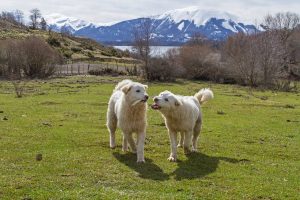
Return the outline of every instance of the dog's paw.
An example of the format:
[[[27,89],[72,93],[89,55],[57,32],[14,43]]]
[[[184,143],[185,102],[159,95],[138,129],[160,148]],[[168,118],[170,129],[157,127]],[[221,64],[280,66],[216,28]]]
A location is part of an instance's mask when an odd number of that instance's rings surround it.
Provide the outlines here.
[[[115,149],[116,147],[116,145],[110,145],[111,150],[112,149]]]
[[[128,148],[122,148],[123,153],[124,152],[128,152]]]
[[[177,157],[171,156],[168,158],[168,161],[172,162],[176,162],[177,159],[175,158]]]
[[[143,163],[145,163],[145,160],[143,159],[138,159],[137,162],[138,164]]]
[[[192,149],[192,153],[198,152],[198,150],[194,148]]]
[[[191,153],[192,151],[188,148],[184,147],[184,154],[186,154],[186,155]]]

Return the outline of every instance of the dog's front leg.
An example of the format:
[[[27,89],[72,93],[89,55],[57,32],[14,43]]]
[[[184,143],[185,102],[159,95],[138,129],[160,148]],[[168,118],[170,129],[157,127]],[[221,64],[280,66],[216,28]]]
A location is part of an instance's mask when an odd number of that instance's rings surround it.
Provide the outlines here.
[[[137,162],[139,163],[143,163],[145,162],[144,155],[144,150],[145,136],[146,136],[145,132],[142,132],[138,134],[137,137]]]
[[[171,153],[168,159],[169,161],[174,162],[177,160],[177,133],[174,131],[169,131],[169,132],[170,141]]]

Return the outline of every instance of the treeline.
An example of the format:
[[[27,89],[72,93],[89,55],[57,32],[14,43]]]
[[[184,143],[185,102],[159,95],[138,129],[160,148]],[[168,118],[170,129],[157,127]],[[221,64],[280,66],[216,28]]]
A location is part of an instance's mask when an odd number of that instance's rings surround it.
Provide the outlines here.
[[[43,16],[42,15],[40,10],[36,8],[31,10],[30,11],[29,20],[29,24],[25,24],[24,15],[23,11],[19,10],[12,11],[10,12],[4,11],[1,13],[0,14],[0,20],[4,20],[16,25],[20,27],[26,27],[34,30],[38,29],[47,30],[48,28],[47,23]]]
[[[145,21],[134,33],[135,37],[135,55],[144,61],[143,68],[143,76],[148,80],[155,80],[164,81],[173,80],[177,77],[202,80],[208,80],[221,83],[234,83],[256,87],[260,87],[285,90],[292,90],[295,86],[292,81],[300,80],[300,36],[299,15],[287,12],[266,16],[262,25],[264,30],[255,32],[250,34],[243,33],[239,33],[230,37],[225,42],[214,42],[207,40],[200,35],[196,35],[185,45],[177,49],[172,49],[163,56],[156,58],[151,57],[151,53],[150,49],[151,43],[151,24]]]

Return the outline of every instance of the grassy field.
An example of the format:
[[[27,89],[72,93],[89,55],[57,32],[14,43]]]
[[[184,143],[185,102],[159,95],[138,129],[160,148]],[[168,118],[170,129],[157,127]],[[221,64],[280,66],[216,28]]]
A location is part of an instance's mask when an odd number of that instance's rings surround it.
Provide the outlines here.
[[[117,148],[112,151],[109,147],[109,136],[105,124],[105,118],[107,103],[115,84],[122,78],[102,77],[71,77],[64,79],[34,81],[27,83],[25,97],[16,99],[11,83],[0,81],[0,199],[299,199],[300,187],[300,94],[265,91],[251,91],[247,88],[238,86],[211,84],[206,82],[181,81],[176,83],[150,83],[148,92],[151,97],[166,89],[185,95],[192,95],[202,87],[211,87],[215,94],[215,99],[203,106],[204,124],[199,143],[199,152],[186,157],[181,148],[178,153],[179,162],[175,163],[168,162],[169,148],[168,135],[161,116],[155,111],[149,109],[147,135],[145,150],[146,164],[136,165],[136,156],[130,153],[122,153],[121,148],[121,132],[117,133]]]

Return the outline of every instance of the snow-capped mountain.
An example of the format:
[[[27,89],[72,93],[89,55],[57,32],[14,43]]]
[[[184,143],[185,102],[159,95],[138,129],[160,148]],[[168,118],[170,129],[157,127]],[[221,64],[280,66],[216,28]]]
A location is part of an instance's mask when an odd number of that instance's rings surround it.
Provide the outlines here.
[[[190,7],[188,8],[179,9],[168,11],[162,14],[146,18],[140,18],[109,24],[97,24],[57,14],[48,15],[45,18],[51,28],[56,31],[60,31],[62,27],[68,29],[75,35],[88,37],[107,44],[117,44],[122,45],[131,43],[133,39],[133,31],[144,19],[151,20],[154,31],[152,36],[157,45],[177,45],[182,44],[189,40],[193,35],[199,33],[212,40],[224,40],[229,36],[238,32],[251,33],[258,30],[254,25],[246,25],[236,16],[229,13],[215,10],[203,10],[197,7]]]
[[[67,17],[67,16],[56,13],[52,13],[54,14],[47,15],[44,17],[46,21],[54,30],[59,31],[60,31],[62,27],[66,27],[67,28],[73,33],[93,23],[71,17]]]

